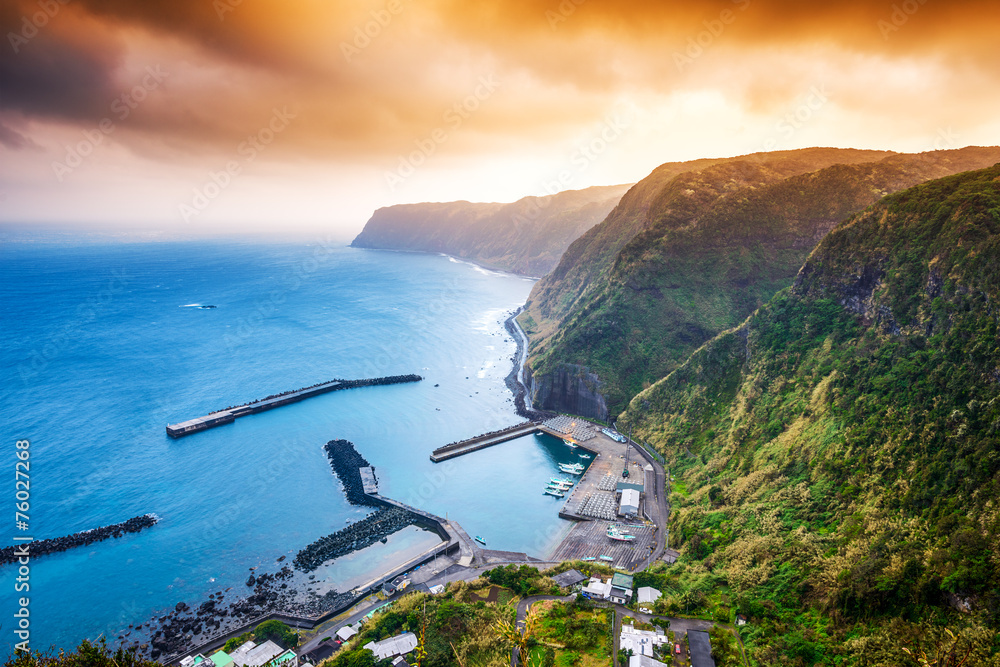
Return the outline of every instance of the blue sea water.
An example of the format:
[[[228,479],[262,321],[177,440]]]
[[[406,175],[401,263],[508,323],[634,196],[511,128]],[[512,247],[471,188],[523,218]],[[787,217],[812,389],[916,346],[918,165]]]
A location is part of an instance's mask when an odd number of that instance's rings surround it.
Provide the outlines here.
[[[320,447],[333,438],[349,439],[376,468],[383,494],[458,521],[470,535],[484,535],[490,547],[545,556],[569,526],[556,516],[560,502],[540,492],[560,461],[579,460],[557,440],[544,436],[525,438],[436,465],[427,456],[434,447],[519,422],[504,382],[515,347],[501,326],[507,313],[525,301],[532,282],[437,255],[364,251],[331,244],[262,244],[216,241],[105,244],[7,243],[0,247],[0,330],[3,336],[0,458],[7,468],[7,519],[0,523],[0,541],[10,545],[14,536],[56,537],[154,512],[162,521],[143,532],[32,560],[29,593],[15,593],[15,566],[0,566],[0,647],[13,650],[12,616],[20,596],[30,597],[31,648],[68,647],[103,634],[113,640],[130,624],[142,623],[183,601],[194,606],[218,590],[244,591],[249,568],[276,571],[278,556],[292,557],[304,546],[371,511],[348,505]],[[331,379],[370,377],[418,372],[423,382],[334,392],[175,441],[166,436],[164,426],[232,405]],[[424,531],[408,530],[360,554],[337,561],[317,572],[329,587],[345,590],[401,554],[419,552],[437,540]],[[25,534],[14,525],[15,441],[30,440],[30,528]]]

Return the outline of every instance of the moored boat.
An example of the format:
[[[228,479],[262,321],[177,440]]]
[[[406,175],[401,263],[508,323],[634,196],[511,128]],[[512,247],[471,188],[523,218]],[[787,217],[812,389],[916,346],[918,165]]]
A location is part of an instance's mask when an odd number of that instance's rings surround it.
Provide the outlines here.
[[[562,498],[566,494],[556,489],[545,489],[544,494],[550,495],[558,498]]]
[[[481,544],[485,546],[486,545],[486,541],[482,537],[477,535],[474,539]]]

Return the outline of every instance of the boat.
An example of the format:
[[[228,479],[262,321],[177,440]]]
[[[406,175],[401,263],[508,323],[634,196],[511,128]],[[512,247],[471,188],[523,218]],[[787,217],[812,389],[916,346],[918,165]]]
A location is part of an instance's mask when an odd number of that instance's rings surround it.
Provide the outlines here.
[[[571,440],[567,439],[564,438],[563,441],[565,445],[574,450],[577,446],[577,444]]]
[[[614,558],[611,557],[606,555],[603,555],[599,556],[600,559],[609,562],[613,562]]]
[[[565,491],[570,489],[574,485],[570,484],[567,484],[550,482],[548,486],[553,488],[557,488]]]
[[[626,542],[630,541],[634,541],[636,537],[623,531],[618,525],[609,525],[607,531],[607,537],[613,540]]]
[[[564,472],[571,472],[578,473],[584,471],[584,466],[579,463],[565,464],[567,463],[559,463],[559,468]]]
[[[556,478],[553,477],[548,481],[552,484],[556,484],[570,486],[574,485],[575,482],[573,480]]]
[[[486,545],[486,541],[482,537],[478,535],[474,537],[475,541],[485,546]]]
[[[582,470],[576,470],[578,469],[564,467],[560,464],[560,469],[563,473],[575,475],[580,475],[582,472]]]
[[[591,457],[590,455],[581,453],[577,455],[582,459],[590,459]]]
[[[581,559],[582,561],[587,562],[591,562],[596,560],[596,558],[591,556],[589,556]]]
[[[559,498],[565,497],[565,493],[555,489],[545,489],[544,494],[550,495]]]

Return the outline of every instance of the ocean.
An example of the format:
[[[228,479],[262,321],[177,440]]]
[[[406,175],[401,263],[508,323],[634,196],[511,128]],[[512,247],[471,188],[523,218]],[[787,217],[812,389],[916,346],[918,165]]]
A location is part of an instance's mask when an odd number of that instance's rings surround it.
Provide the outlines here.
[[[242,593],[251,567],[273,572],[305,546],[372,511],[348,504],[321,448],[329,439],[346,438],[375,466],[382,494],[459,522],[470,535],[483,535],[491,548],[545,556],[569,528],[557,515],[560,502],[540,492],[560,461],[574,460],[573,453],[552,437],[535,435],[435,465],[427,457],[434,447],[520,422],[504,382],[516,347],[501,322],[526,299],[533,282],[438,255],[357,250],[334,243],[269,244],[229,241],[127,243],[15,242],[0,246],[0,299],[4,382],[0,406],[8,471],[8,518],[0,529],[5,545],[16,536],[57,537],[154,512],[161,522],[142,532],[31,560],[28,592],[16,593],[17,566],[0,565],[0,645],[10,651],[17,640],[11,620],[20,596],[29,598],[32,649],[73,648],[84,638],[115,637],[182,602],[195,606],[219,589]],[[336,378],[359,378],[410,373],[423,375],[422,382],[329,393],[177,440],[167,437],[164,426],[280,392]],[[382,544],[328,564],[315,573],[323,585],[343,591],[379,573],[388,562],[433,546],[437,537],[409,528]],[[14,526],[16,443],[30,441],[30,511],[27,531]]]

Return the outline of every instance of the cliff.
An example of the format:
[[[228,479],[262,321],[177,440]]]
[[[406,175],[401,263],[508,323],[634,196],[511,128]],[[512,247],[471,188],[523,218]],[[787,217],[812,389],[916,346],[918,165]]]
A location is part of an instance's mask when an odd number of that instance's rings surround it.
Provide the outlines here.
[[[891,193],[924,181],[992,164],[1000,159],[1000,148],[969,148],[912,155],[830,149],[813,149],[692,163],[663,165],[629,191],[609,217],[571,245],[554,271],[536,284],[519,320],[531,339],[529,363],[534,377],[534,405],[540,409],[570,411],[576,400],[571,393],[555,389],[570,374],[588,374],[590,387],[598,386],[612,416],[623,409],[632,396],[675,369],[693,350],[721,331],[732,328],[792,281],[809,252],[837,222]],[[576,413],[602,419],[600,411]],[[585,404],[600,405],[589,396]]]
[[[629,187],[629,185],[595,187],[574,191],[566,191],[544,197],[527,197],[510,204],[457,202],[397,205],[377,210],[352,243],[351,247],[439,252],[470,260],[491,267],[529,276],[541,276],[549,272],[572,241],[606,217]]]
[[[838,225],[814,250],[792,283],[737,327],[712,338],[666,377],[633,398],[621,420],[665,455],[676,481],[671,498],[671,545],[682,550],[681,568],[688,573],[685,586],[696,588],[704,577],[752,622],[743,633],[751,659],[766,664],[914,664],[917,647],[978,658],[967,664],[997,664],[1000,622],[1000,389],[1000,165],[930,182],[889,197]],[[945,627],[954,634],[942,645]]]

